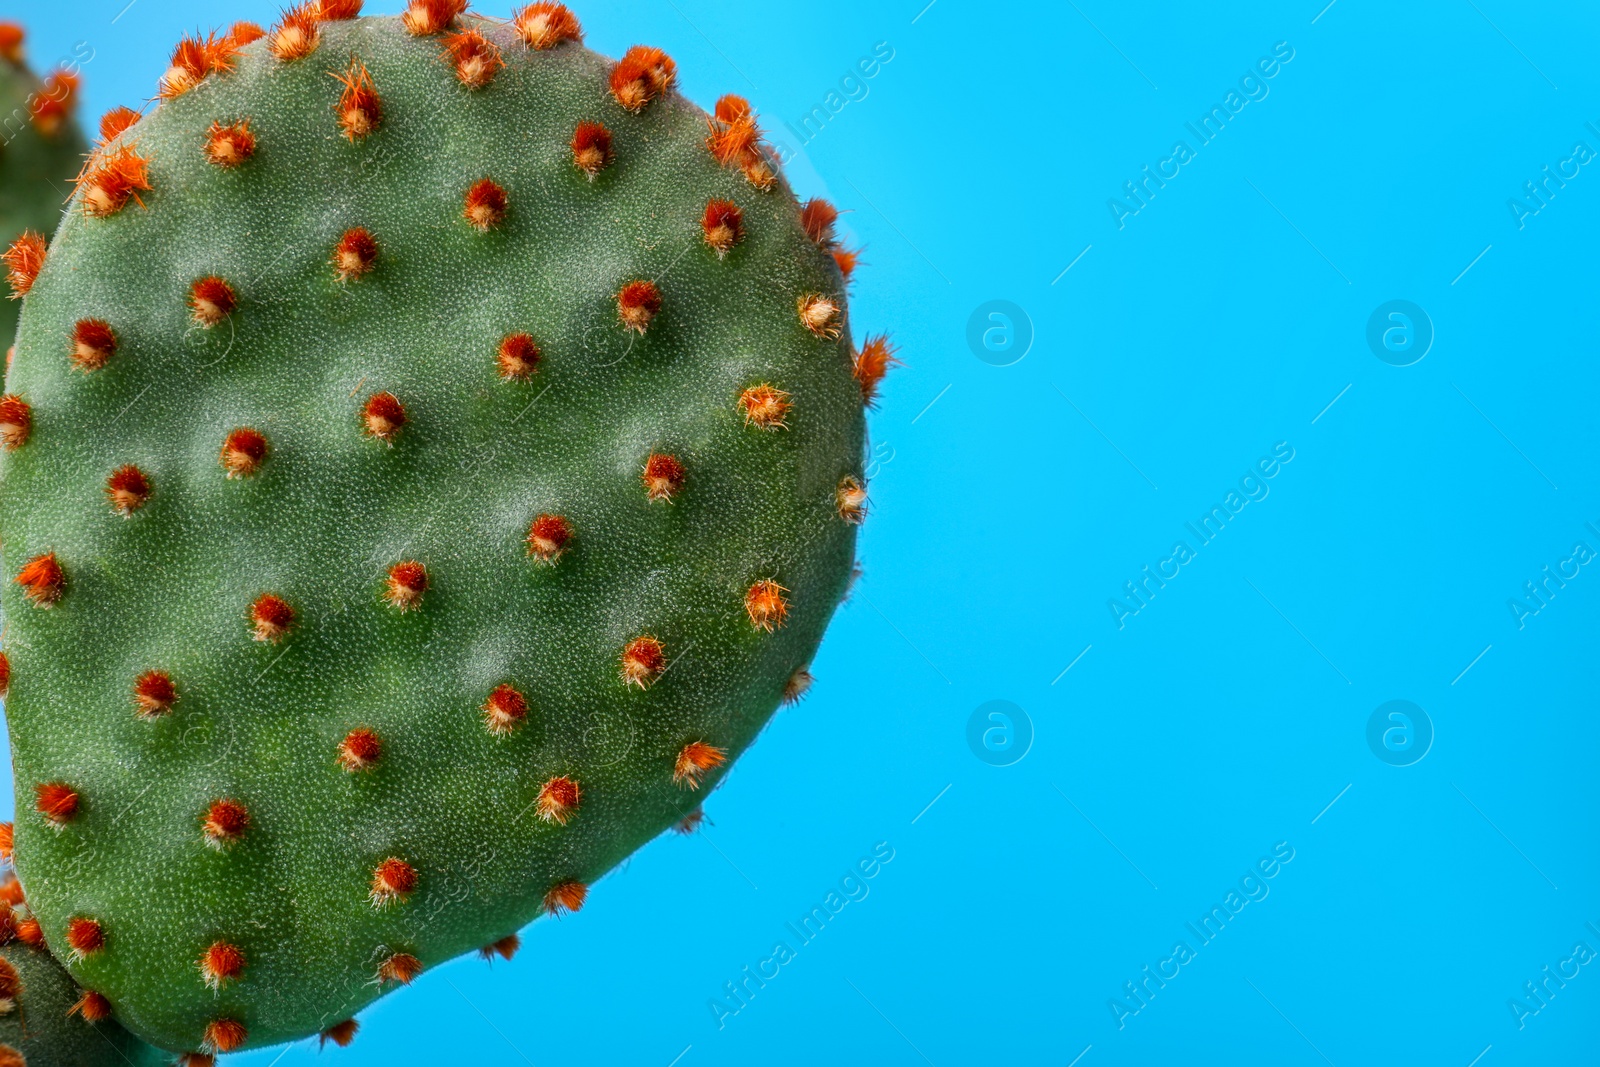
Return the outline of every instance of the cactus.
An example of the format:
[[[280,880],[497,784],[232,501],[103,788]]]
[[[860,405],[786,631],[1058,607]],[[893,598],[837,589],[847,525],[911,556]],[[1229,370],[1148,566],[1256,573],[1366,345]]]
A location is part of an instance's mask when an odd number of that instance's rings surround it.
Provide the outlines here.
[[[75,66],[63,67],[41,81],[26,65],[24,55],[25,33],[16,23],[0,22],[0,246],[18,250],[5,261],[14,279],[27,276],[44,253],[45,241],[61,217],[63,204],[86,147],[74,117],[79,81]],[[7,301],[0,305],[0,348],[9,347],[17,326],[16,303]],[[31,238],[19,243],[25,233]]]
[[[24,303],[17,355],[0,402],[0,507],[21,880],[74,978],[108,996],[129,1029],[170,1049],[223,1053],[322,1032],[342,1044],[360,1006],[472,947],[508,956],[527,921],[581,909],[591,883],[665,828],[693,829],[699,805],[782,702],[799,699],[825,627],[847,588],[866,499],[862,466],[866,411],[894,352],[881,336],[853,345],[844,296],[854,257],[835,240],[833,207],[794,200],[746,102],[726,96],[709,116],[675,94],[672,59],[639,46],[614,63],[586,49],[566,7],[536,2],[503,23],[465,13],[465,0],[413,0],[401,17],[359,17],[360,0],[313,0],[267,32],[248,26],[179,45],[154,112],[112,121]]]
[[[169,1067],[173,1057],[137,1039],[113,1019],[111,1003],[98,991],[80,989],[45,947],[39,924],[30,912],[16,877],[9,870],[0,881],[0,1067]],[[0,854],[9,854],[12,824],[0,824]]]

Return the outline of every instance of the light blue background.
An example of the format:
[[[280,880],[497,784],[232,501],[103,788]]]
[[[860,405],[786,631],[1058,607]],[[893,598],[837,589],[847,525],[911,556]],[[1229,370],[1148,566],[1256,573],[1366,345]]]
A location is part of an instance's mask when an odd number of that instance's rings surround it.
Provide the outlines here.
[[[811,697],[782,714],[707,805],[712,825],[697,837],[660,839],[595,888],[582,914],[533,926],[513,963],[450,963],[366,1011],[356,1043],[325,1062],[553,1064],[1112,1064],[1194,1063],[1507,1065],[1594,1062],[1600,1029],[1600,965],[1588,965],[1520,1029],[1508,1002],[1581,941],[1600,951],[1595,666],[1600,567],[1589,565],[1520,629],[1506,602],[1582,542],[1600,550],[1594,423],[1600,167],[1588,165],[1520,228],[1506,202],[1581,141],[1600,151],[1599,18],[1588,5],[1474,0],[1194,5],[900,0],[833,5],[702,0],[596,2],[579,6],[590,45],[615,56],[636,41],[665,46],[679,62],[684,92],[706,107],[724,91],[747,93],[781,139],[879,41],[895,56],[804,148],[790,169],[802,193],[835,197],[865,253],[851,311],[858,330],[892,328],[905,356],[872,423],[878,462],[861,553],[866,576],[827,636]],[[149,98],[178,35],[236,17],[273,20],[268,2],[97,1],[0,7],[31,22],[39,61],[90,41],[90,112]],[[1106,602],[1153,565],[1279,441],[1295,450],[1269,486],[1120,630]],[[994,298],[1022,305],[1037,332],[1030,354],[1009,368],[980,362],[964,340],[971,310]],[[1437,332],[1428,356],[1404,369],[1379,361],[1364,341],[1369,313],[1393,298],[1420,304]],[[1414,701],[1433,721],[1433,748],[1413,767],[1387,766],[1366,745],[1367,718],[1388,700]],[[968,716],[995,698],[1022,706],[1037,736],[1021,762],[997,769],[967,748]],[[1280,41],[1295,54],[1210,145],[1186,131]],[[1187,931],[1280,841],[1295,855],[1209,946]],[[810,945],[787,931],[882,841],[895,855]],[[1106,202],[1182,138],[1196,156],[1120,230]],[[1197,955],[1121,1029],[1107,1002],[1182,939]],[[782,939],[798,953],[720,1030],[708,1003]],[[310,1063],[315,1041],[237,1058],[252,1065]]]

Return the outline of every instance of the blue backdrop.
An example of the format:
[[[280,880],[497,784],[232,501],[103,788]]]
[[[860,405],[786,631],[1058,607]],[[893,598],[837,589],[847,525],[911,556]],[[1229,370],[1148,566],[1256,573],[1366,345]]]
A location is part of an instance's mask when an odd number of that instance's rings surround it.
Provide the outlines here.
[[[695,837],[660,839],[596,887],[583,914],[536,924],[514,962],[455,961],[366,1011],[356,1043],[325,1061],[647,1064],[1081,1064],[1219,1063],[1512,1065],[1592,1062],[1600,1032],[1600,924],[1595,641],[1600,592],[1600,479],[1596,473],[1595,247],[1600,239],[1600,88],[1593,7],[1483,0],[1156,3],[882,0],[836,5],[703,0],[590,1],[578,6],[592,46],[615,56],[636,41],[667,47],[702,106],[728,90],[750,95],[787,154],[800,193],[834,197],[865,254],[852,309],[857,328],[892,328],[906,358],[873,421],[873,514],[861,541],[865,577],[827,636],[811,697],[782,714],[707,805],[710,825]],[[0,3],[31,26],[36,61],[93,47],[84,75],[90,111],[149,98],[178,35],[240,16],[270,22],[277,7],[262,0]],[[237,1057],[242,1065],[310,1063],[315,1041]]]

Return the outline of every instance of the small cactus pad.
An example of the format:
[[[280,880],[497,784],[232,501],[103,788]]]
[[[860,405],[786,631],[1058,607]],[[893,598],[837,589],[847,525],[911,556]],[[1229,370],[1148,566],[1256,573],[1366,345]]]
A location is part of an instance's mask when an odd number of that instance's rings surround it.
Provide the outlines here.
[[[172,1049],[225,1053],[326,1031],[429,966],[503,940],[538,915],[577,911],[589,885],[656,834],[690,817],[783,700],[794,697],[848,581],[863,509],[865,410],[889,350],[853,347],[839,247],[778,176],[746,104],[724,100],[712,118],[674,93],[672,60],[644,47],[615,63],[584,48],[564,7],[536,3],[506,23],[463,14],[460,0],[414,0],[403,16],[355,18],[356,2],[295,8],[280,25],[184,43],[163,82],[160,105],[94,155],[23,310],[18,352],[0,403],[0,518],[21,874],[49,942],[134,1032]]]
[[[13,875],[7,873],[0,887],[0,993],[0,1067],[169,1067],[174,1057],[134,1037],[112,1017],[113,1004],[99,991],[80,988],[64,968],[36,938],[33,944],[18,935],[20,926],[25,936],[33,937],[38,930]]]
[[[18,24],[0,21],[0,250],[15,249],[5,260],[5,273],[9,274],[11,289],[0,291],[0,297],[27,290],[42,261],[45,242],[60,220],[71,181],[87,148],[75,117],[79,80],[74,67],[57,70],[41,81],[25,64],[25,33]],[[0,299],[0,351],[9,348],[17,327],[16,301]],[[27,233],[32,239],[17,243]]]

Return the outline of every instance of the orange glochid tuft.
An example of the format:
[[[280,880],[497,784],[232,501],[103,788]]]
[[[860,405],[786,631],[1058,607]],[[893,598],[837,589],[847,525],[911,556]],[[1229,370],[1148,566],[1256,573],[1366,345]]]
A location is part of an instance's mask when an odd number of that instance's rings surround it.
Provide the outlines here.
[[[0,57],[17,66],[24,62],[24,46],[26,35],[24,28],[18,23],[9,20],[0,22]]]
[[[247,427],[233,430],[224,441],[221,453],[221,463],[230,479],[249,477],[257,472],[267,455],[269,447],[267,440],[259,431]]]
[[[849,284],[855,271],[859,265],[859,251],[837,246],[830,251],[844,280]]]
[[[215,120],[209,129],[204,152],[207,161],[216,166],[227,168],[239,166],[254,154],[256,147],[256,139],[247,118],[227,125]]]
[[[624,682],[642,689],[646,688],[662,674],[667,666],[664,647],[661,641],[652,636],[646,635],[635,639],[626,646],[621,656],[621,671]]]
[[[202,820],[202,829],[209,845],[219,849],[227,847],[241,840],[250,825],[250,815],[245,805],[236,800],[225,798],[213,801]]]
[[[13,394],[0,395],[0,447],[8,451],[14,451],[24,445],[31,434],[32,424],[31,408],[26,401]]]
[[[819,246],[830,248],[836,243],[835,224],[839,216],[838,210],[827,200],[820,198],[812,198],[806,202],[801,211],[802,226],[808,238]]]
[[[86,1023],[95,1023],[110,1017],[112,1013],[112,1007],[108,999],[99,992],[84,990],[80,997],[68,1010],[68,1014],[78,1014]]]
[[[755,628],[770,632],[782,626],[788,613],[787,601],[783,595],[788,591],[772,579],[763,579],[755,582],[746,592],[745,605],[749,619]]]
[[[143,118],[141,112],[125,106],[118,106],[107,111],[102,117],[99,124],[99,148],[105,148]]]
[[[232,34],[220,36],[214,32],[205,38],[182,38],[174,50],[169,68],[160,80],[158,95],[163,100],[173,99],[194,89],[211,74],[228,72],[233,69],[232,59],[242,46]]]
[[[613,96],[625,110],[638,114],[653,100],[663,95],[671,86],[675,78],[675,62],[661,49],[637,45],[630,48],[612,70],[610,77],[610,87]]]
[[[438,34],[450,26],[453,21],[467,9],[469,0],[411,0],[401,18],[405,29],[413,36],[429,36]]]
[[[730,93],[718,100],[714,110],[714,117],[708,120],[709,136],[707,142],[708,149],[720,165],[739,167],[748,182],[762,191],[768,191],[776,185],[776,173],[762,147],[762,137],[755,114],[745,98]]]
[[[798,298],[797,304],[798,316],[802,325],[818,338],[835,339],[841,335],[839,304],[833,299],[814,292]]]
[[[497,359],[500,376],[507,381],[528,380],[537,370],[542,354],[533,337],[526,333],[515,333],[503,338],[498,350]]]
[[[346,74],[330,73],[344,88],[337,106],[340,126],[348,140],[353,143],[370,135],[377,129],[382,119],[382,104],[367,68],[353,58]]]
[[[902,364],[896,356],[897,349],[889,343],[887,335],[876,335],[868,338],[855,356],[853,374],[861,389],[864,405],[874,408],[881,382],[892,367]]]
[[[384,596],[388,603],[403,613],[420,606],[421,600],[429,585],[429,578],[425,565],[416,561],[402,561],[389,568]]]
[[[103,368],[116,352],[118,343],[116,335],[109,323],[99,319],[83,319],[75,324],[71,339],[72,345],[69,351],[69,359],[74,368],[87,373]]]
[[[47,256],[48,242],[42,234],[32,230],[26,230],[12,243],[2,256],[8,272],[8,279],[13,299],[19,299],[30,291],[43,267]]]
[[[706,773],[726,762],[726,750],[699,741],[686,744],[675,759],[673,778],[675,784],[695,791],[699,788]]]
[[[236,52],[266,36],[266,31],[259,25],[253,22],[241,20],[232,24],[226,38]]]
[[[836,511],[840,518],[849,524],[860,524],[866,518],[868,494],[862,482],[852,476],[846,476],[840,482],[836,490],[835,499]]]
[[[478,951],[480,957],[486,960],[491,960],[497,955],[507,961],[512,959],[520,947],[520,935],[513,933],[492,943],[482,946]]]
[[[76,107],[78,93],[81,86],[81,79],[74,73],[61,68],[45,78],[40,88],[31,98],[31,119],[36,130],[44,137],[51,138],[57,135]]]
[[[382,744],[377,734],[372,730],[362,727],[351,730],[340,743],[336,760],[342,768],[352,773],[368,770],[376,766],[382,755]]]
[[[36,947],[42,947],[45,943],[41,924],[35,919],[30,917],[18,921],[16,927],[17,940]]]
[[[140,156],[131,145],[123,145],[115,150],[91,156],[75,180],[85,214],[94,217],[108,217],[122,210],[131,199],[144,206],[138,192],[152,189],[149,179],[149,157]]]
[[[782,695],[782,703],[788,705],[797,704],[809,690],[814,682],[814,677],[807,666],[796,669],[785,684]]]
[[[14,830],[14,823],[9,822],[0,822],[0,860],[10,864],[13,860]],[[0,683],[0,695],[4,695],[4,685]],[[3,654],[0,654],[0,659],[3,659]]]
[[[391,444],[408,421],[404,405],[390,392],[378,392],[369,398],[363,409],[362,419],[364,432],[370,436]]]
[[[218,941],[208,947],[198,961],[198,965],[206,985],[214,990],[219,990],[228,983],[236,980],[242,975],[246,962],[243,952],[236,946],[228,942]]]
[[[263,594],[253,602],[250,613],[254,639],[261,642],[279,642],[286,636],[295,623],[296,613],[290,604],[274,594]]]
[[[371,881],[370,900],[374,907],[381,907],[398,902],[405,902],[416,887],[417,879],[416,871],[409,863],[397,857],[388,857],[375,867]]]
[[[580,122],[575,130],[571,145],[575,166],[586,174],[591,181],[613,161],[613,140],[610,131],[601,122]]]
[[[702,217],[701,224],[706,243],[722,257],[743,239],[744,233],[741,210],[731,202],[719,199],[713,199],[708,202]]]
[[[397,982],[404,985],[410,985],[422,971],[422,964],[415,956],[408,953],[395,953],[383,960],[378,969],[379,982]]]
[[[625,327],[643,335],[663,306],[661,292],[655,283],[647,280],[635,280],[627,283],[618,291],[617,302],[619,319]]]
[[[269,50],[278,59],[285,62],[293,62],[309,56],[320,46],[319,5],[318,0],[309,0],[284,12],[279,23],[270,33]]]
[[[508,736],[524,723],[528,712],[528,704],[523,694],[508,684],[501,684],[490,693],[482,708],[484,724],[490,733],[499,737]]]
[[[739,404],[744,413],[746,425],[752,425],[765,429],[786,429],[785,415],[792,409],[790,394],[767,383],[761,383],[745,389],[739,397]]]
[[[736,94],[726,94],[714,104],[714,117],[723,124],[731,124],[753,117],[753,111],[749,101],[745,98]]]
[[[207,1024],[204,1033],[203,1046],[218,1053],[225,1053],[233,1051],[241,1047],[247,1039],[247,1031],[245,1026],[236,1020],[225,1018],[214,1020]]]
[[[7,871],[0,878],[0,901],[11,908],[17,908],[25,904],[25,895],[20,883],[16,877],[14,871]],[[24,920],[18,919],[18,923]]]
[[[63,596],[65,578],[63,570],[53,551],[32,558],[24,564],[14,579],[15,583],[23,588],[25,596],[35,607],[50,608]]]
[[[338,279],[343,282],[353,281],[369,273],[375,265],[379,251],[375,237],[365,227],[356,227],[346,230],[336,247],[332,257]]]
[[[50,782],[35,785],[36,810],[49,822],[59,828],[75,818],[81,802],[78,793],[64,782]]]
[[[553,886],[544,896],[543,903],[546,912],[553,917],[558,917],[565,912],[573,913],[581,911],[589,888],[585,884],[575,881],[566,881]]]
[[[652,453],[648,458],[641,476],[649,500],[670,503],[677,493],[681,491],[686,479],[686,472],[681,462],[672,454]]]
[[[149,500],[153,490],[148,476],[137,466],[129,464],[118,468],[108,477],[105,488],[107,498],[113,510],[125,517],[129,517]]]
[[[23,990],[21,978],[13,964],[8,960],[0,960],[0,1015],[10,1015],[16,1008],[15,1000]],[[5,908],[6,922],[12,921],[11,909]],[[14,928],[6,939],[8,944],[14,937]],[[73,1014],[70,1008],[68,1014]]]
[[[582,42],[583,34],[578,19],[564,4],[553,2],[535,2],[513,12],[512,27],[530,50],[547,50],[564,41]]]
[[[363,0],[319,0],[317,8],[317,17],[322,21],[344,21],[358,18],[363,8]]]
[[[95,919],[83,917],[74,917],[68,921],[65,934],[65,939],[74,960],[80,960],[99,951],[104,947],[106,939],[104,931],[100,923]]]
[[[170,712],[178,698],[174,682],[166,672],[155,670],[147,670],[134,681],[133,697],[137,717],[148,720],[157,718]]]
[[[505,189],[493,180],[485,178],[473,184],[466,194],[464,200],[463,217],[475,228],[482,232],[487,232],[500,224],[505,218],[508,208],[508,197]]]
[[[234,288],[224,279],[217,276],[209,276],[195,281],[190,288],[189,304],[194,323],[204,328],[209,329],[220,323],[236,310],[238,302]]]
[[[672,830],[678,834],[690,835],[696,832],[704,821],[705,816],[702,808],[696,807],[673,825]]]
[[[476,90],[487,86],[505,65],[499,47],[474,28],[452,34],[445,39],[445,58],[453,63],[458,80],[469,89]]]
[[[581,790],[577,782],[565,776],[550,778],[541,788],[536,803],[538,816],[547,822],[565,825],[575,812],[581,801]]]
[[[359,1028],[359,1024],[357,1020],[350,1018],[335,1024],[322,1031],[319,1036],[319,1049],[330,1041],[340,1048],[348,1047],[353,1040]]]
[[[565,517],[553,514],[539,514],[531,524],[527,539],[529,554],[542,562],[553,563],[564,553],[573,536],[571,525]]]

